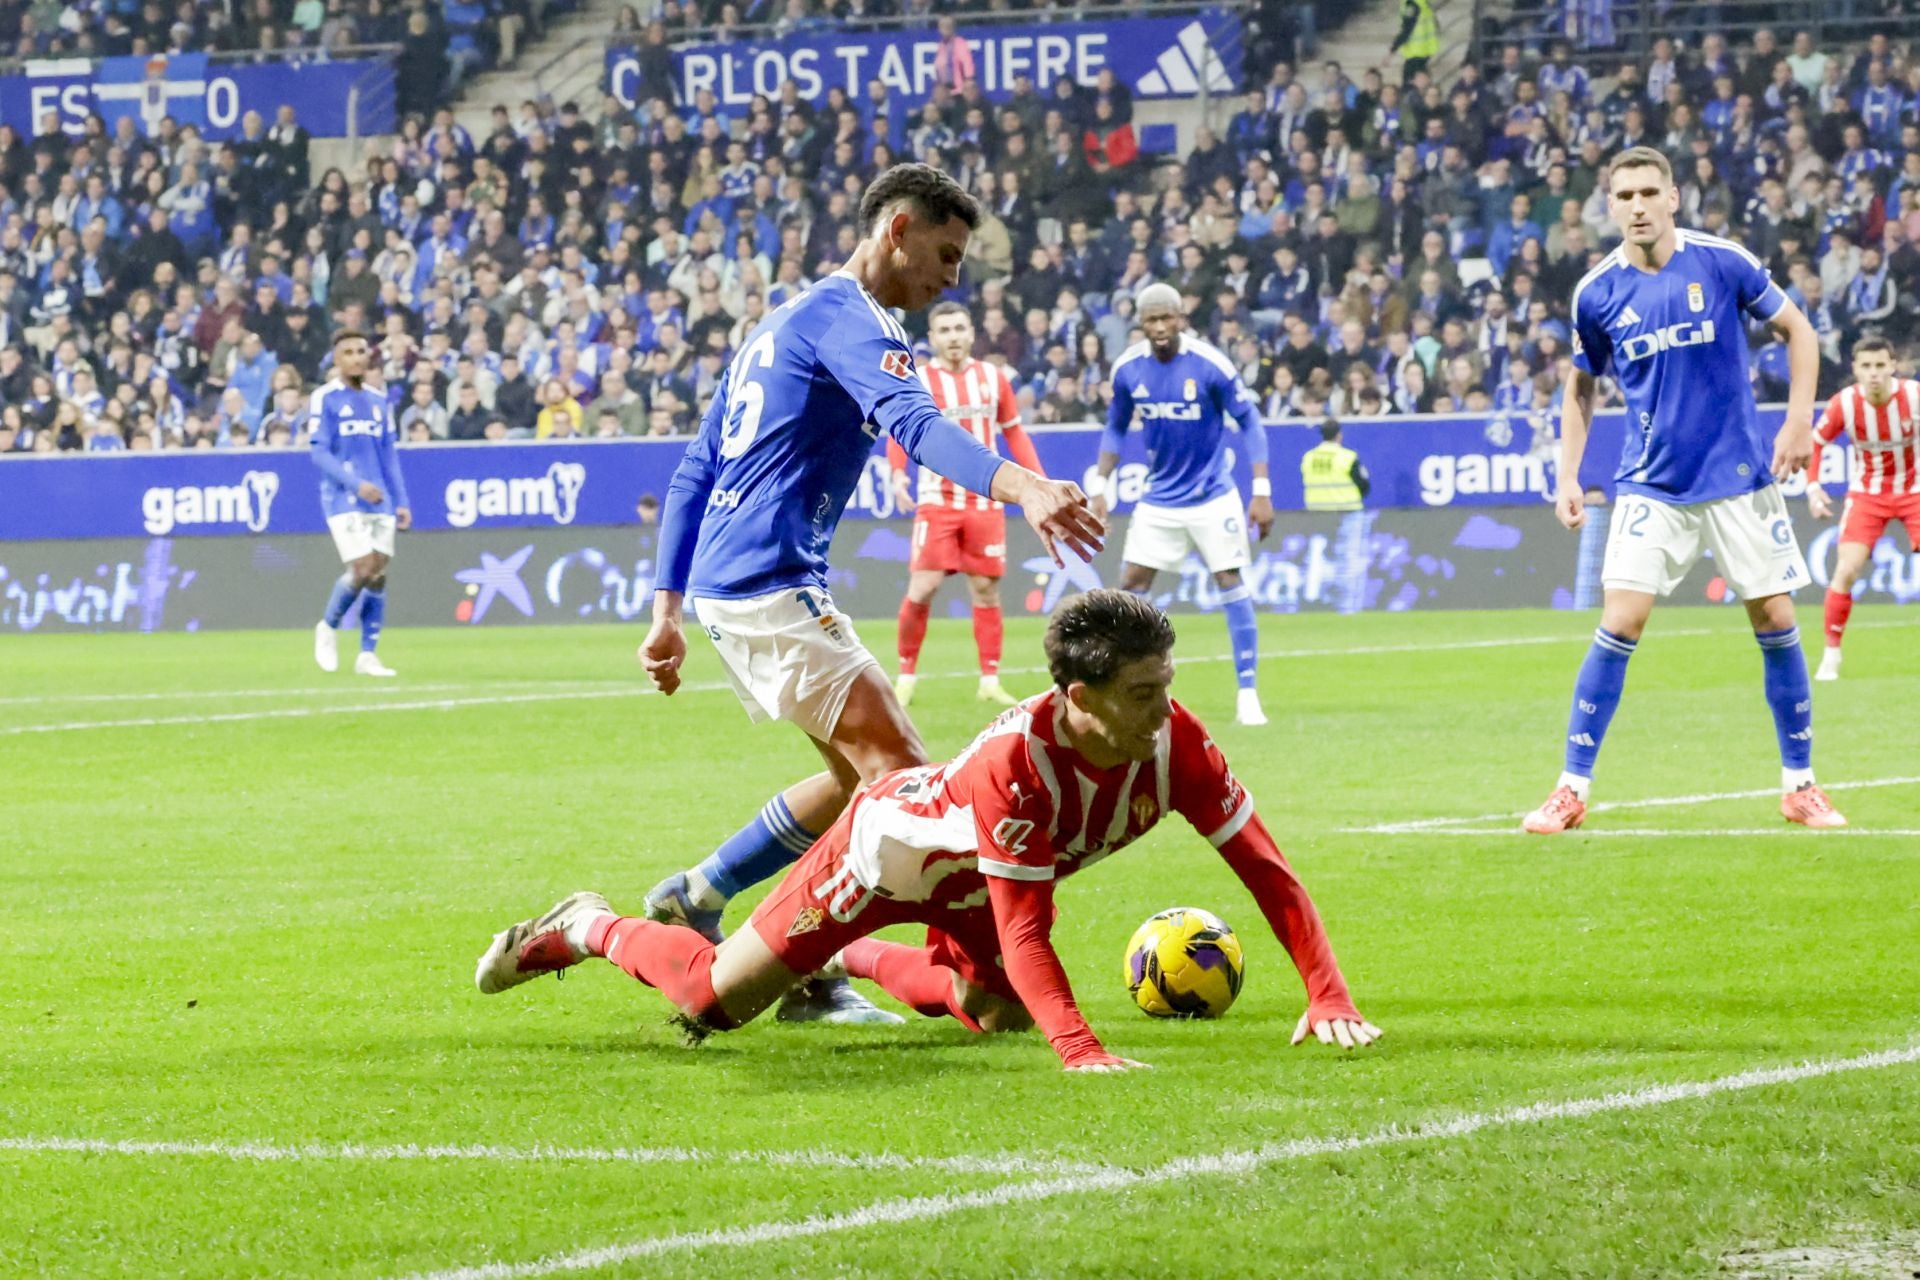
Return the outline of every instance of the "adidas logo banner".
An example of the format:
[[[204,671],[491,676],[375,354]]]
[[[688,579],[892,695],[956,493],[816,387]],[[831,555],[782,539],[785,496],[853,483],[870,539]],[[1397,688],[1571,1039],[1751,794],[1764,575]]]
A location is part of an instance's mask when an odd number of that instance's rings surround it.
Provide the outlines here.
[[[887,131],[897,150],[915,123],[912,114],[956,63],[971,62],[972,74],[990,100],[1004,101],[1024,76],[1044,99],[1061,79],[1091,86],[1104,68],[1139,99],[1187,98],[1202,92],[1232,94],[1242,85],[1242,19],[1237,12],[1210,9],[1171,16],[1017,25],[962,24],[967,57],[957,59],[930,26],[906,31],[804,31],[769,40],[694,43],[675,47],[671,58],[682,101],[693,102],[701,90],[712,91],[722,107],[744,108],[756,94],[775,98],[790,79],[804,101],[820,105],[834,86],[845,91],[871,123],[876,114],[867,86],[875,80],[886,89]],[[605,87],[632,108],[641,88],[635,47],[608,49]]]

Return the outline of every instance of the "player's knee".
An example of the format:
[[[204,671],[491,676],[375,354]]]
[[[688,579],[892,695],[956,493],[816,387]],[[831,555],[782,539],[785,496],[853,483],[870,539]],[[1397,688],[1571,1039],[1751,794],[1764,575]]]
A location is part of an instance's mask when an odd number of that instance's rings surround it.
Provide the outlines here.
[[[1024,1007],[1006,1002],[989,996],[987,1006],[973,1015],[982,1032],[986,1034],[1014,1033],[1030,1030],[1034,1024],[1032,1017]]]
[[[374,591],[381,591],[385,589],[386,583],[386,577],[383,570],[377,572],[366,581],[365,585],[366,589]]]
[[[979,575],[969,577],[969,587],[972,604],[976,607],[993,607],[998,605],[1000,600],[999,579]]]
[[[1033,1019],[1024,1006],[1004,999],[970,982],[956,973],[953,978],[955,1003],[980,1032],[987,1034],[1025,1031],[1033,1026]]]
[[[1238,588],[1242,582],[1241,573],[1236,569],[1229,569],[1217,572],[1213,575],[1216,586],[1223,590],[1232,590]]]

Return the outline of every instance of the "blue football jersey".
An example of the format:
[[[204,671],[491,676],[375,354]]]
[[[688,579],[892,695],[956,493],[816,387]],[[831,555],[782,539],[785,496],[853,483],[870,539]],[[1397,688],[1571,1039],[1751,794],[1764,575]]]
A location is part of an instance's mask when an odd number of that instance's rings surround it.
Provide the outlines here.
[[[336,379],[316,388],[309,400],[309,421],[312,425],[311,455],[322,472],[321,497],[324,512],[329,517],[350,512],[391,514],[409,504],[397,454],[398,430],[384,391],[363,385],[357,390]],[[366,503],[358,496],[358,486],[369,479],[383,490],[383,500],[377,504]]]
[[[1154,356],[1150,342],[1138,342],[1123,353],[1112,369],[1113,396],[1101,450],[1118,454],[1136,412],[1144,423],[1149,469],[1148,489],[1143,500],[1158,506],[1183,507],[1205,503],[1233,490],[1228,454],[1227,427],[1230,418],[1242,433],[1251,461],[1265,463],[1267,456],[1265,434],[1256,404],[1227,356],[1209,343],[1183,331],[1176,354],[1165,362]]]
[[[1748,372],[1747,318],[1770,321],[1788,301],[1757,258],[1735,242],[1680,228],[1672,257],[1660,271],[1650,273],[1630,265],[1618,249],[1577,284],[1572,297],[1574,363],[1595,376],[1611,371],[1624,396],[1628,417],[1625,445],[1616,480],[1618,489],[1672,503],[1697,503],[1749,493],[1771,484],[1771,442],[1762,434]]]
[[[917,460],[974,492],[987,492],[1002,460],[944,417],[919,379],[904,329],[851,274],[839,271],[763,318],[722,375],[698,431],[670,485],[663,514],[657,586],[714,598],[743,598],[791,587],[826,587],[827,549],[881,431],[888,431]]]

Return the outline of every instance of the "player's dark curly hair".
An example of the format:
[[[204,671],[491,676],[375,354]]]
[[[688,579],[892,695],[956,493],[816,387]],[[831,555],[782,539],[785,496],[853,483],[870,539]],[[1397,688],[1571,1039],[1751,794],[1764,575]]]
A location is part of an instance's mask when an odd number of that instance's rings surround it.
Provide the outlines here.
[[[1175,641],[1175,630],[1168,616],[1140,595],[1113,589],[1099,589],[1074,597],[1057,610],[1046,632],[1044,646],[1051,676],[1061,690],[1076,681],[1099,686],[1113,679],[1123,666],[1140,658],[1168,654]]]
[[[956,217],[970,230],[978,228],[981,215],[978,203],[949,175],[929,165],[918,163],[903,163],[889,168],[869,185],[862,199],[859,212],[859,230],[863,237],[869,235],[883,212],[898,202],[910,202],[914,216],[937,227]]]

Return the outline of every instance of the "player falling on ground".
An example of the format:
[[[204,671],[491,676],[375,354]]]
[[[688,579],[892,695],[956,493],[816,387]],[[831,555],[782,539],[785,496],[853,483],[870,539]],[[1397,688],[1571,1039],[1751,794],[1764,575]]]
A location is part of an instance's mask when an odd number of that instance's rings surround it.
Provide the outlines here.
[[[684,927],[618,916],[598,893],[577,893],[541,917],[502,930],[478,963],[475,982],[489,995],[598,955],[666,994],[699,1033],[743,1026],[804,976],[830,964],[874,981],[925,1016],[951,1015],[974,1031],[1022,1030],[1037,1023],[1069,1070],[1110,1070],[1142,1065],[1108,1053],[1080,1013],[1051,939],[1056,882],[1131,844],[1173,809],[1216,847],[1250,891],[1304,979],[1309,1003],[1292,1035],[1350,1048],[1368,1044],[1381,1033],[1356,1010],[1314,906],[1200,720],[1171,699],[1173,628],[1163,613],[1137,595],[1102,589],[1066,603],[1049,626],[1044,646],[1055,687],[1001,715],[950,763],[903,768],[875,780],[756,909],[748,926],[717,945]],[[924,947],[875,940],[868,935],[896,923],[928,926]]]
[[[1251,563],[1248,526],[1263,540],[1273,523],[1266,434],[1256,403],[1230,360],[1214,346],[1186,331],[1180,296],[1170,284],[1153,284],[1137,298],[1138,317],[1147,339],[1127,349],[1111,370],[1113,394],[1099,458],[1094,510],[1105,517],[1125,436],[1137,411],[1145,425],[1149,470],[1147,493],[1135,507],[1123,546],[1122,589],[1142,594],[1151,590],[1157,570],[1179,570],[1190,548],[1196,549],[1220,590],[1238,683],[1236,722],[1247,726],[1267,723],[1257,692],[1258,629],[1254,606],[1240,572]],[[1253,499],[1243,508],[1229,468],[1228,419],[1237,423],[1253,472]]]
[[[1818,341],[1810,324],[1751,253],[1735,243],[1673,225],[1678,196],[1667,159],[1657,150],[1635,146],[1615,157],[1607,171],[1609,212],[1625,241],[1577,284],[1572,297],[1573,361],[1564,407],[1556,512],[1564,525],[1577,530],[1586,520],[1579,470],[1588,437],[1597,377],[1611,369],[1627,403],[1628,426],[1603,570],[1603,616],[1576,682],[1567,733],[1564,771],[1549,798],[1522,822],[1527,832],[1555,833],[1579,826],[1585,816],[1593,767],[1624,687],[1626,670],[1657,598],[1669,594],[1708,548],[1728,585],[1744,602],[1763,658],[1765,696],[1773,715],[1782,763],[1782,815],[1812,828],[1845,826],[1812,775],[1812,696],[1790,594],[1810,581],[1777,481],[1805,467],[1811,452],[1812,402],[1818,367]],[[1749,386],[1747,316],[1765,322],[1788,343],[1791,378],[1787,416],[1769,455]]]
[[[1006,521],[1002,502],[967,490],[926,466],[920,469],[917,503],[909,489],[906,452],[890,439],[888,448],[897,508],[914,512],[909,585],[899,613],[897,638],[900,674],[893,687],[902,706],[910,705],[915,690],[917,661],[926,635],[932,599],[950,575],[964,572],[968,582],[980,671],[977,698],[1008,707],[1018,701],[1003,689],[998,676],[1004,633],[999,582],[1006,572]],[[936,360],[918,373],[939,408],[989,450],[1002,435],[1014,460],[1037,475],[1045,474],[1033,445],[1022,426],[1013,389],[999,366],[971,357],[975,332],[968,311],[955,301],[938,303],[929,313],[929,335]]]
[[[785,719],[809,736],[828,768],[773,797],[755,818],[696,868],[666,878],[645,896],[651,917],[684,922],[718,940],[722,910],[734,895],[794,862],[841,813],[857,786],[895,768],[925,763],[926,751],[885,676],[827,590],[826,551],[879,432],[884,429],[917,460],[971,490],[1019,504],[1049,551],[1092,555],[1104,529],[1077,485],[1046,479],[991,452],[942,415],[917,374],[904,332],[889,308],[922,309],[956,282],[979,208],[951,178],[924,164],[890,168],[867,189],[860,206],[861,243],[844,267],[761,320],[730,364],[670,485],[661,524],[653,624],[638,653],[652,683],[669,696],[678,687],[684,658],[683,601],[690,600],[751,720]],[[782,1017],[847,1021],[891,1020],[838,980],[815,986],[783,1008]]]
[[[1871,336],[1856,342],[1852,358],[1856,383],[1829,400],[1816,427],[1807,495],[1810,514],[1822,520],[1831,517],[1833,507],[1818,481],[1821,446],[1844,432],[1851,440],[1849,484],[1834,571],[1825,598],[1825,652],[1814,679],[1831,682],[1840,676],[1843,634],[1853,605],[1853,588],[1870,559],[1874,545],[1893,521],[1904,523],[1911,549],[1920,553],[1920,381],[1895,377],[1892,345],[1883,337]]]
[[[364,334],[342,330],[333,339],[333,378],[314,391],[309,402],[312,459],[322,472],[321,500],[331,534],[347,567],[332,589],[322,621],[315,625],[315,661],[329,674],[338,669],[337,628],[357,598],[360,605],[361,648],[353,670],[365,676],[392,677],[397,673],[380,661],[375,652],[384,619],[386,571],[395,550],[395,531],[411,527],[411,512],[397,453],[398,433],[385,392],[365,383],[371,352]]]

